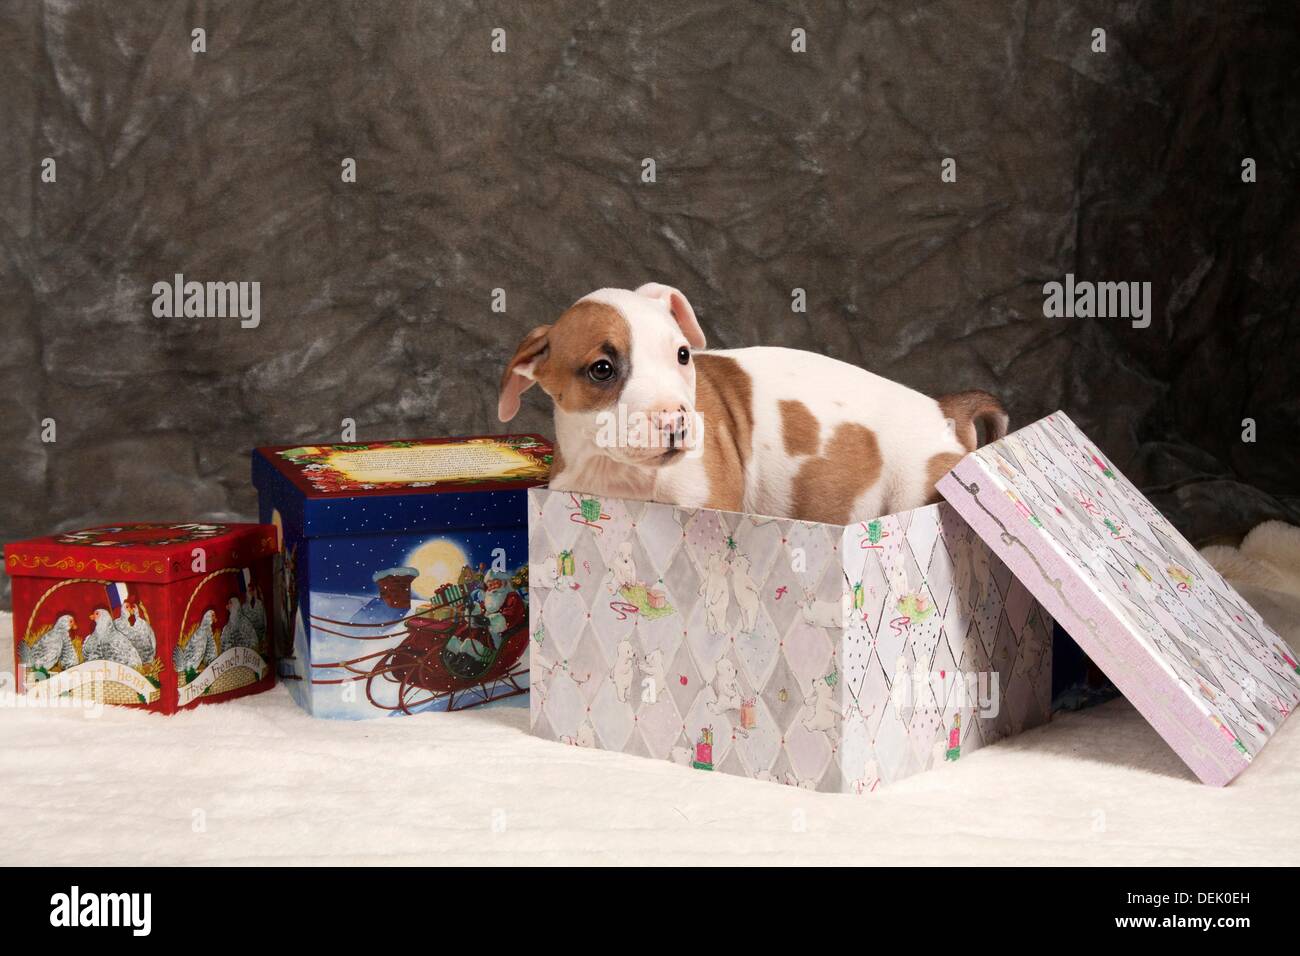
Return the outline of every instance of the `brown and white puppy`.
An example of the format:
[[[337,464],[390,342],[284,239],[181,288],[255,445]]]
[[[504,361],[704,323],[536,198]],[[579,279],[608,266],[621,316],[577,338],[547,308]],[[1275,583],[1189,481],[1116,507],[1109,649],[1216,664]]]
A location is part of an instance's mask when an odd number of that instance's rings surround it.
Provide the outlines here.
[[[1009,420],[997,400],[983,391],[969,391],[934,399],[849,364],[807,351],[766,347],[704,352],[705,338],[690,304],[679,290],[652,282],[636,290],[602,289],[581,298],[552,324],[534,329],[523,339],[501,378],[498,413],[503,423],[516,416],[523,391],[538,383],[554,401],[556,445],[550,488],[841,524],[910,509],[938,499],[933,484],[976,445],[978,423],[991,438],[1004,436]]]

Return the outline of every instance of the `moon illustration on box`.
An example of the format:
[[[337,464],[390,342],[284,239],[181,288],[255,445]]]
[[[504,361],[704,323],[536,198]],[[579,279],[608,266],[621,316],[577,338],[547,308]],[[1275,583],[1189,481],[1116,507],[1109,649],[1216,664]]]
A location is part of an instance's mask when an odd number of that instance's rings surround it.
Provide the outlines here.
[[[411,551],[405,563],[420,572],[412,583],[411,591],[420,597],[431,598],[436,596],[438,588],[457,580],[463,567],[469,565],[469,559],[461,548],[451,540],[439,537]]]

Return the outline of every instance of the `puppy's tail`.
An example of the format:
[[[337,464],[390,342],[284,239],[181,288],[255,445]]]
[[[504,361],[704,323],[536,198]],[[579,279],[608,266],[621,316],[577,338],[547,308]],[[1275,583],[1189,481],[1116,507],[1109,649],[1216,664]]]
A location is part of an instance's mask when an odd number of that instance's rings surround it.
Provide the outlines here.
[[[1009,417],[998,400],[990,393],[980,390],[971,390],[942,396],[936,400],[946,418],[953,422],[954,433],[967,451],[972,451],[981,444],[979,430],[982,425],[985,444],[1000,439],[1008,433]]]

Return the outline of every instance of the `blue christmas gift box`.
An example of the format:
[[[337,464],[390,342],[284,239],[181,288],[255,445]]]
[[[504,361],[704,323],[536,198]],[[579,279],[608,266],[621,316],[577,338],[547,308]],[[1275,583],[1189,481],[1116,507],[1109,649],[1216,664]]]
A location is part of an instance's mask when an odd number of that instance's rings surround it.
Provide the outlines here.
[[[547,482],[552,447],[538,435],[509,435],[258,448],[251,469],[262,521],[277,527],[282,545],[276,572],[278,669],[297,702],[316,717],[358,718],[464,708],[525,694],[529,685],[528,642],[527,489]]]

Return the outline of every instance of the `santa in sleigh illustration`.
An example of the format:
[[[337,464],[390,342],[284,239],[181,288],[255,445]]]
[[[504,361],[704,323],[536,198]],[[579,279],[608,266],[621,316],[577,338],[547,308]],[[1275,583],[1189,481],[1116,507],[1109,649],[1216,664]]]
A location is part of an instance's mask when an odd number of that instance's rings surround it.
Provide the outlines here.
[[[456,581],[439,586],[428,603],[412,609],[409,589],[416,573],[414,568],[395,568],[375,574],[381,597],[347,624],[356,629],[383,628],[386,634],[329,632],[359,640],[401,637],[397,646],[347,661],[313,665],[318,669],[348,672],[345,678],[314,678],[312,683],[329,684],[364,681],[368,698],[374,706],[396,713],[411,713],[441,701],[449,711],[526,693],[527,665],[520,662],[528,646],[526,568],[512,573],[503,569],[465,569]],[[389,614],[386,622],[377,620],[380,600]],[[313,627],[343,624],[313,617]],[[395,620],[393,612],[409,612]]]
[[[488,571],[480,590],[472,594],[452,634],[445,641],[442,659],[449,672],[463,679],[475,679],[486,673],[500,656],[500,651],[510,634],[524,631],[527,613],[525,602],[511,585],[510,575],[504,571]]]

